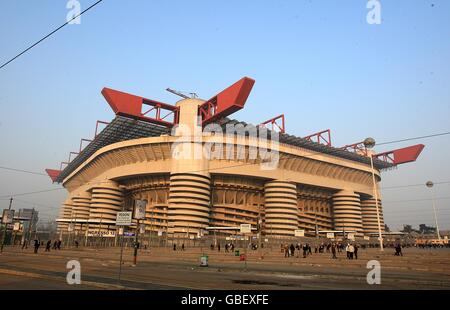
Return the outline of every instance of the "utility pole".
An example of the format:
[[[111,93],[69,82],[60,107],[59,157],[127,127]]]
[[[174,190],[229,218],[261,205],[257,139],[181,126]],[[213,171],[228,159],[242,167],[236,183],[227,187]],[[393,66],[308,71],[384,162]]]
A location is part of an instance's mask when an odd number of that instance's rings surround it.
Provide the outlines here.
[[[1,253],[3,252],[4,244],[6,240],[7,227],[7,223],[6,223],[4,218],[2,218],[2,222],[4,223],[4,227],[3,238],[0,250],[0,254]],[[9,206],[8,210],[11,210],[13,200],[12,196],[10,199]]]

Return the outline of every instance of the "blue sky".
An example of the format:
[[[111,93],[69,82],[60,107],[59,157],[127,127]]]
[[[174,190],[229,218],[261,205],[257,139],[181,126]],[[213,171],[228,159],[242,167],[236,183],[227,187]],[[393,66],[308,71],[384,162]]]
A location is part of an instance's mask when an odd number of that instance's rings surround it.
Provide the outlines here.
[[[80,137],[92,137],[96,119],[110,120],[114,115],[99,92],[107,86],[173,104],[178,98],[164,91],[167,87],[196,92],[203,98],[208,98],[243,76],[255,78],[256,83],[245,109],[233,116],[256,124],[284,112],[289,133],[302,136],[328,128],[332,130],[334,145],[340,146],[372,136],[380,142],[449,131],[450,99],[450,2],[445,0],[382,0],[382,25],[369,25],[366,21],[366,0],[330,1],[255,1],[191,1],[106,0],[81,17],[81,25],[69,25],[52,37],[0,71],[0,165],[36,171],[58,166],[61,161],[67,159],[69,151],[77,150]],[[12,1],[0,0],[0,62],[4,62],[64,22],[67,14],[66,0]],[[427,146],[418,162],[383,174],[383,187],[423,183],[430,179],[436,182],[450,180],[450,135],[432,139],[408,143],[423,143]],[[411,202],[394,202],[430,198],[426,187],[382,191],[386,222],[394,228],[406,223],[417,225],[421,223],[433,224],[431,201]],[[44,177],[10,172],[0,170],[0,197],[11,194],[58,187]],[[59,203],[65,198],[64,190],[48,193],[19,197],[15,208],[26,207],[29,202],[40,203],[43,217],[57,213]],[[450,198],[437,201],[441,227],[450,229]],[[450,197],[450,183],[436,186],[436,197]],[[377,149],[381,151],[408,145],[397,144]],[[96,1],[81,0],[82,10]],[[0,208],[7,207],[7,200],[0,200]]]

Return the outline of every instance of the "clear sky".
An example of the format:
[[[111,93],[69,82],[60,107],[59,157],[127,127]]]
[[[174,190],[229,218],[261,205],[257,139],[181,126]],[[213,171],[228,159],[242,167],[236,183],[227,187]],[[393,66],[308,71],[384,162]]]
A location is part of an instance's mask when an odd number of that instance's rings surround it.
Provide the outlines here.
[[[80,138],[93,137],[96,119],[109,120],[115,117],[99,91],[107,86],[173,104],[178,98],[164,91],[167,87],[196,92],[203,98],[208,98],[243,76],[255,78],[256,83],[245,109],[235,114],[235,118],[255,124],[285,112],[288,132],[300,136],[330,128],[334,146],[357,142],[370,135],[380,142],[450,131],[450,0],[381,0],[382,25],[369,25],[366,21],[366,0],[327,1],[303,0],[281,1],[194,1],[105,0],[82,17],[80,25],[68,26],[0,71],[0,166],[4,166],[41,172],[46,168],[57,168],[78,146]],[[68,12],[66,0],[0,0],[0,63],[4,62],[64,22]],[[383,173],[383,187],[424,183],[428,180],[450,182],[450,135],[437,138],[379,147],[378,152],[421,142],[427,145],[418,162]],[[385,221],[393,228],[400,228],[404,224],[434,224],[429,191],[423,186],[383,190]],[[0,208],[7,207],[6,195],[55,188],[46,177],[0,170]],[[37,205],[43,218],[54,217],[67,194],[63,190],[18,197],[14,204],[15,209]],[[435,186],[437,202],[441,229],[450,229],[450,184]],[[95,0],[81,0],[83,10]]]

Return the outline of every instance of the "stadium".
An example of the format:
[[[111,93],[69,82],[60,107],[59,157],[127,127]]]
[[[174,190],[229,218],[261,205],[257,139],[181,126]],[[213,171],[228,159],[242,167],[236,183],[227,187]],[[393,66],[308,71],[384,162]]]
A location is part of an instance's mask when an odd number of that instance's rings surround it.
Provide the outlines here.
[[[240,224],[250,224],[253,235],[268,238],[291,238],[301,231],[307,236],[330,233],[346,235],[350,233],[359,238],[375,235],[384,230],[384,224],[380,192],[381,172],[416,160],[425,146],[421,144],[376,154],[362,142],[336,147],[332,145],[330,129],[303,138],[286,133],[284,115],[253,125],[233,119],[231,115],[244,107],[255,81],[246,77],[206,101],[177,93],[184,98],[173,105],[106,88],[101,91],[116,117],[107,123],[98,121],[94,138],[81,140],[79,150],[70,153],[68,161],[61,163],[59,169],[46,169],[53,182],[60,183],[67,189],[68,197],[62,204],[58,224],[59,235],[74,233],[87,238],[98,236],[116,236],[119,227],[115,226],[117,211],[132,210],[135,200],[147,200],[146,217],[140,224],[142,234],[171,238],[181,237],[195,240],[205,235],[233,236],[239,234]]]

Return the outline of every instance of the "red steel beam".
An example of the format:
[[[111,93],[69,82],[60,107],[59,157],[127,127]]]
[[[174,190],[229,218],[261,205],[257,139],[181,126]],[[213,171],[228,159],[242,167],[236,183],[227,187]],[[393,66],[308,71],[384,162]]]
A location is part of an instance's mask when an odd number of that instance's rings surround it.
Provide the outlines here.
[[[117,116],[118,115],[122,115],[160,125],[167,127],[171,127],[178,124],[179,109],[175,106],[152,100],[115,90],[108,88],[103,88],[102,94]],[[174,113],[173,121],[168,121],[164,119],[167,115],[165,117],[161,117],[162,111],[166,111],[170,114]],[[148,117],[149,112],[154,112],[155,117]],[[143,107],[145,105],[150,107],[144,112]]]
[[[84,142],[92,142],[92,140],[82,138],[80,141],[79,153],[81,153],[81,152],[83,148],[82,149],[83,143]]]
[[[199,106],[199,110],[198,114],[202,117],[202,124],[203,126],[230,115],[235,112],[243,108],[253,87],[255,80],[245,77],[240,80]]]
[[[329,129],[316,133],[303,138],[306,139],[306,140],[320,144],[324,144],[328,146],[331,146],[331,133],[330,129]]]
[[[259,126],[264,127],[266,127],[266,125],[271,124],[272,126],[272,130],[275,130],[276,127],[281,133],[285,133],[285,116],[286,115],[282,114],[281,115],[266,121],[260,124]],[[281,120],[281,125],[280,125],[276,122],[279,120]]]
[[[426,145],[420,144],[411,146],[400,149],[395,150],[381,153],[373,155],[373,157],[383,161],[391,163],[395,165],[403,164],[416,161]]]
[[[45,169],[46,172],[51,179],[53,183],[54,182],[55,182],[57,178],[61,172],[61,170],[49,169]]]
[[[364,142],[360,142],[348,145],[347,145],[341,148],[342,149],[347,151],[356,153],[360,155],[368,156],[368,154],[366,146],[365,147]]]

